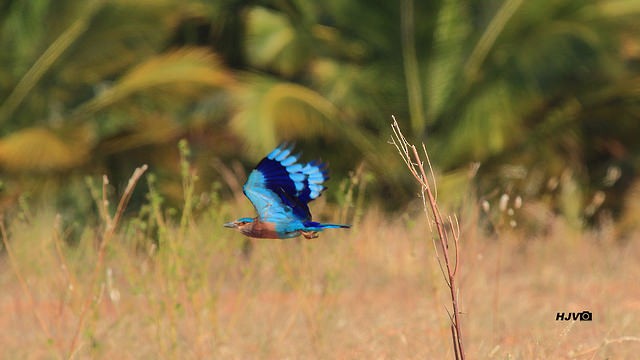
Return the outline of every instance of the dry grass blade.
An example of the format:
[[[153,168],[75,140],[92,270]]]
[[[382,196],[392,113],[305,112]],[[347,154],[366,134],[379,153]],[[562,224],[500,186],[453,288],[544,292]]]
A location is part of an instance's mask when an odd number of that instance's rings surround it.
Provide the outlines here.
[[[92,302],[97,305],[101,296],[97,296],[94,293],[98,277],[102,270],[104,259],[106,246],[115,233],[118,224],[130,199],[134,189],[137,183],[148,168],[149,167],[145,164],[134,171],[123,194],[120,199],[115,215],[111,217],[108,210],[107,190],[107,186],[109,182],[107,176],[103,176],[103,196],[102,203],[97,206],[103,209],[102,212],[106,225],[100,243],[98,250],[98,256],[91,278],[89,285],[89,290],[80,313],[79,320],[70,344],[68,354],[69,359],[73,358],[78,349],[77,343],[79,335],[83,327],[88,311],[91,307]]]
[[[53,232],[53,241],[57,257],[60,264],[60,268],[64,277],[65,281],[67,282],[69,291],[77,288],[77,281],[74,276],[69,270],[69,267],[62,248],[62,241],[60,234],[61,230],[62,216],[59,214],[57,214],[55,220]]]
[[[456,278],[459,262],[459,247],[460,229],[456,216],[454,222],[450,216],[447,222],[452,235],[455,249],[454,260],[449,257],[449,234],[446,230],[436,199],[424,167],[424,162],[420,157],[416,147],[408,142],[404,136],[394,116],[392,126],[393,133],[392,143],[397,149],[410,172],[420,185],[427,219],[430,223],[429,211],[427,209],[427,203],[436,228],[444,263],[440,257],[436,240],[432,237],[436,257],[450,292],[453,315],[447,310],[451,323],[452,338],[455,358],[463,360],[465,356],[461,332],[458,290],[456,284]],[[435,190],[436,181],[426,148],[423,142],[422,146]]]
[[[247,177],[242,168],[237,161],[232,168],[228,166],[218,158],[214,158],[212,161],[212,165],[217,172],[221,175],[224,181],[232,192],[235,201],[238,205],[244,201],[243,188],[243,179]]]
[[[612,339],[604,339],[600,345],[593,347],[577,353],[570,354],[570,357],[577,358],[593,353],[594,358],[596,353],[600,350],[611,344],[617,344],[627,342],[636,342],[640,343],[640,337],[632,336],[623,336],[618,338]]]
[[[33,313],[36,318],[41,329],[44,333],[49,341],[53,341],[50,331],[45,321],[36,310],[36,307],[33,295],[19,268],[8,242],[8,236],[4,222],[4,214],[0,218],[0,230],[2,242],[10,262],[12,268],[21,286],[23,292],[27,298],[33,311]]]

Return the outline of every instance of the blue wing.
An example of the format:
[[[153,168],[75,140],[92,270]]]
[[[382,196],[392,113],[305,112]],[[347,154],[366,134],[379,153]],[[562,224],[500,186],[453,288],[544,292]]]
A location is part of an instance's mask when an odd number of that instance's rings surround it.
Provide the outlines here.
[[[263,159],[250,174],[243,188],[245,194],[253,204],[259,216],[263,221],[278,222],[292,221],[297,219],[302,221],[311,220],[311,215],[307,204],[320,196],[325,189],[323,184],[328,178],[326,167],[322,162],[314,161],[304,164],[297,163],[299,155],[292,155],[292,148],[283,144],[276,148]]]

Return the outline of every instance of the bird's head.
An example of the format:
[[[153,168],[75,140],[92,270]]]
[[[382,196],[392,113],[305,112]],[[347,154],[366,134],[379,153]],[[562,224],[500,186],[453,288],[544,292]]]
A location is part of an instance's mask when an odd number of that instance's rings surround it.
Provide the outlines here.
[[[252,228],[254,220],[253,218],[244,217],[236,220],[232,222],[226,223],[225,222],[224,227],[237,229],[238,230],[244,233],[248,231]]]

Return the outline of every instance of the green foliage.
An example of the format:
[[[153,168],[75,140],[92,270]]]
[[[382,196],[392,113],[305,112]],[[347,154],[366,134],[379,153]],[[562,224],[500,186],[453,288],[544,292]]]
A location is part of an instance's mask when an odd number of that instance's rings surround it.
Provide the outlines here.
[[[613,199],[622,197],[626,186],[602,187],[601,176],[611,165],[623,168],[622,180],[639,169],[637,141],[630,135],[639,132],[637,89],[640,80],[637,19],[640,7],[634,0],[490,1],[443,0],[437,2],[399,1],[329,1],[318,3],[304,0],[255,2],[190,0],[134,1],[127,0],[45,1],[12,1],[2,5],[0,28],[0,163],[7,194],[19,194],[18,177],[35,173],[43,175],[104,172],[128,174],[130,168],[147,161],[157,171],[159,192],[175,201],[180,198],[181,173],[175,162],[177,138],[189,138],[195,161],[209,157],[236,158],[252,162],[283,140],[300,140],[331,161],[339,179],[363,159],[378,179],[370,190],[381,194],[392,188],[397,195],[391,207],[400,205],[410,198],[409,180],[397,176],[399,166],[390,147],[381,146],[389,136],[388,123],[392,114],[412,127],[411,139],[427,141],[445,188],[475,185],[479,194],[516,190],[531,197],[543,197],[546,191],[541,179],[560,178],[565,168],[570,168],[581,205],[600,190]],[[586,216],[579,210],[564,206],[555,195],[549,205],[574,219]],[[529,169],[523,179],[513,179],[502,176],[505,165]],[[462,181],[470,163],[481,163],[475,179]],[[200,187],[218,178],[202,169]]]

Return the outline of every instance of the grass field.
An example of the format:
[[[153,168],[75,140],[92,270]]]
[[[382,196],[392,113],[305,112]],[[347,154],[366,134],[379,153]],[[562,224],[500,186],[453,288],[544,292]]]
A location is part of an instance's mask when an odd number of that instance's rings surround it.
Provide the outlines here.
[[[96,359],[216,358],[225,359],[453,359],[447,312],[450,305],[444,280],[433,254],[431,235],[420,210],[395,217],[372,208],[365,211],[350,230],[325,231],[318,239],[303,241],[255,240],[249,257],[243,253],[243,237],[221,226],[223,222],[252,212],[249,204],[214,203],[189,218],[155,217],[152,209],[123,221],[105,248],[103,262],[99,258],[98,243],[105,234],[104,226],[86,227],[74,246],[67,245],[67,226],[52,210],[39,210],[4,220],[9,253],[4,246],[0,262],[0,351],[3,359],[91,358]],[[551,216],[545,236],[526,237],[516,229],[486,236],[473,215],[462,220],[461,259],[459,280],[465,350],[469,358],[516,359],[633,359],[640,351],[640,243],[636,235],[623,242],[616,240],[615,231],[577,232]],[[593,312],[592,322],[556,321],[557,312],[579,312],[585,310]],[[332,213],[322,201],[315,208]],[[150,227],[154,219],[161,219],[161,226]],[[160,239],[159,248],[149,239]]]

